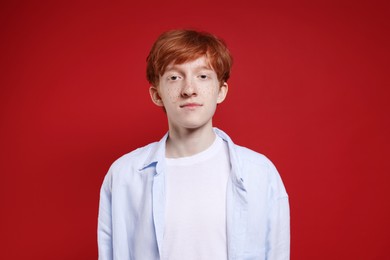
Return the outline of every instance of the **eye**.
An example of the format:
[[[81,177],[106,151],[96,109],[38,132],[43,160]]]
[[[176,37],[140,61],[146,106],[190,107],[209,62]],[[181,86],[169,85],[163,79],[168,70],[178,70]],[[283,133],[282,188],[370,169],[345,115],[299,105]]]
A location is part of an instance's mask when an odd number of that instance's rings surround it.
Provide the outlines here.
[[[202,79],[206,79],[209,77],[207,75],[203,74],[202,73],[199,77]]]
[[[176,81],[176,80],[180,79],[180,77],[176,75],[172,75],[167,78],[172,81]]]

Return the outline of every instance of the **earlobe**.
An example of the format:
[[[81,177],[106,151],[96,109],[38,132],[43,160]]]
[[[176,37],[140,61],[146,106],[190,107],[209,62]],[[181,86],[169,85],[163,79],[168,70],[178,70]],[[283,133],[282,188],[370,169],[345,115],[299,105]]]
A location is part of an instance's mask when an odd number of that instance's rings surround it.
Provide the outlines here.
[[[228,91],[228,85],[225,81],[221,86],[219,90],[219,92],[217,102],[218,104],[222,103],[225,99],[227,95]]]
[[[164,105],[162,100],[158,92],[158,91],[157,87],[153,86],[150,86],[149,90],[150,96],[154,104],[158,106],[163,107]]]

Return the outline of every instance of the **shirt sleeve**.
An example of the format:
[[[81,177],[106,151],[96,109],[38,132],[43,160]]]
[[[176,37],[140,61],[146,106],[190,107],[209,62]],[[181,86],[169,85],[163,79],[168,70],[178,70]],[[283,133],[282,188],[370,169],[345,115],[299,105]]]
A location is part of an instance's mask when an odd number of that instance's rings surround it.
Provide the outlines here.
[[[98,248],[99,260],[112,260],[113,258],[112,228],[112,218],[111,201],[112,197],[111,184],[111,172],[109,171],[105,177],[101,189],[100,194],[100,198],[98,220]]]
[[[290,260],[290,215],[288,195],[287,194],[279,174],[273,166],[273,179],[272,190],[271,203],[268,220],[268,227],[267,256],[267,260]]]

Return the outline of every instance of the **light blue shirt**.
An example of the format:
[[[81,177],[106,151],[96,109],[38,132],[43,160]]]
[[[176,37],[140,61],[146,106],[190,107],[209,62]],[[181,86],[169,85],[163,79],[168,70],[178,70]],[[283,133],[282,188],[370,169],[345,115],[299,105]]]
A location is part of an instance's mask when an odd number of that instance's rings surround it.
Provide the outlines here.
[[[145,146],[123,156],[113,163],[105,178],[101,189],[98,222],[98,244],[100,260],[160,260],[164,233],[165,177],[165,146],[167,134],[159,141]],[[275,167],[265,156],[243,147],[234,144],[227,134],[214,127],[215,133],[228,143],[229,153],[231,164],[231,171],[227,189],[227,226],[228,256],[229,260],[289,260],[290,248],[290,226],[288,196],[281,179]]]

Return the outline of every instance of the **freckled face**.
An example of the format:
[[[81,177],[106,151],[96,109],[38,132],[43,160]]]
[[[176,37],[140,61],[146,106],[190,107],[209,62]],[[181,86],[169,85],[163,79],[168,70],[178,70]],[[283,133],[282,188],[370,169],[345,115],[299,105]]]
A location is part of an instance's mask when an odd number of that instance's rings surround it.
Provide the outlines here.
[[[164,73],[160,78],[158,87],[153,86],[149,89],[153,101],[156,105],[164,107],[166,111],[170,128],[182,128],[193,129],[203,127],[212,127],[212,118],[215,112],[217,104],[221,103],[225,99],[227,92],[227,84],[223,83],[221,87],[216,73],[210,66],[204,56],[195,60],[180,64],[169,64]]]

